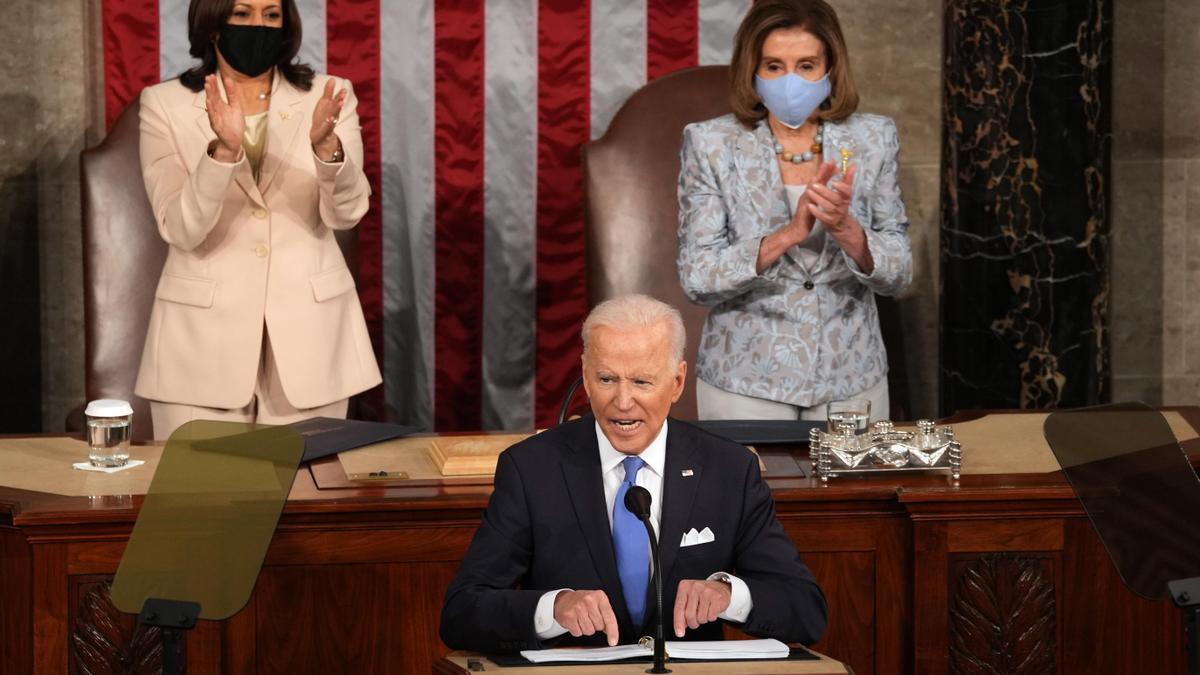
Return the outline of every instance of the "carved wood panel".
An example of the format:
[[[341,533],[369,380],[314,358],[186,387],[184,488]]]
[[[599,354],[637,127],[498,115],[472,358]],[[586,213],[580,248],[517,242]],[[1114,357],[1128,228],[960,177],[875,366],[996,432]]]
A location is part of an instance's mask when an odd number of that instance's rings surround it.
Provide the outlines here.
[[[1012,554],[990,554],[967,560],[958,568],[950,602],[950,673],[970,674],[1048,675],[1056,672],[1057,612],[1053,575],[1045,558]]]
[[[70,639],[70,670],[77,675],[156,675],[162,672],[163,647],[159,630],[138,625],[136,616],[122,612],[113,604],[110,593],[112,581],[106,576],[76,577],[72,579],[72,615]],[[181,639],[179,648],[181,660],[187,648]]]

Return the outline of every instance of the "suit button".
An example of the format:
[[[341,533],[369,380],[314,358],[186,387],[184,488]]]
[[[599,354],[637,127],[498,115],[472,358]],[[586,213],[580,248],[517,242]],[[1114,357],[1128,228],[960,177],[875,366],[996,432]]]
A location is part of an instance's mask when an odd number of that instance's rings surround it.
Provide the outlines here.
[[[261,244],[256,245],[254,249],[255,255],[260,258],[264,258],[267,257],[269,250],[268,246],[260,243]]]
[[[266,219],[268,214],[267,210],[261,208],[257,208],[253,210],[252,215],[256,218],[262,220]]]

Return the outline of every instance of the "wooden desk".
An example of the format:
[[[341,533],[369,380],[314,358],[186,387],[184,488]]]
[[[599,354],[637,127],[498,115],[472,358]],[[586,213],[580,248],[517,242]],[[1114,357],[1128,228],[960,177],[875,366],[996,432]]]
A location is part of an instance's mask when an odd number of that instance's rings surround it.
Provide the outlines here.
[[[836,480],[826,487],[798,472],[805,453],[760,446],[780,519],[829,597],[830,631],[814,648],[848,664],[858,674],[975,672],[979,662],[1010,672],[1183,673],[1185,658],[1181,618],[1170,604],[1140,600],[1124,588],[1068,485],[1059,474],[965,475],[957,486],[941,475]],[[442,596],[474,532],[491,486],[469,481],[421,481],[411,485],[320,488],[313,474],[330,469],[324,465],[300,471],[249,605],[224,623],[204,622],[187,637],[186,652],[191,673],[427,673],[447,652],[436,635]],[[0,674],[118,673],[117,661],[146,665],[131,672],[149,672],[158,638],[135,630],[133,619],[114,610],[106,594],[142,497],[67,497],[0,487]]]
[[[844,665],[819,653],[820,660],[790,661],[740,661],[735,663],[725,662],[667,662],[667,668],[679,675],[727,675],[732,672],[742,675],[846,675],[848,671]],[[555,668],[543,666],[517,667],[502,667],[494,664],[485,657],[469,652],[454,652],[435,662],[433,670],[434,675],[474,675],[468,667],[468,658],[478,658],[484,668],[483,673],[502,673],[506,675],[551,675],[556,672],[565,675],[643,675],[652,664],[579,664]]]

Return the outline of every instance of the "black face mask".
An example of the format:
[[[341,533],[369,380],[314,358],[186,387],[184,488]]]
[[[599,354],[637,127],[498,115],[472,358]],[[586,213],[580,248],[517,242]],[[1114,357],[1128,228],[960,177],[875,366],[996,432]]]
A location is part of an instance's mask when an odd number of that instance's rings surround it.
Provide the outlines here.
[[[278,61],[283,39],[283,29],[274,27],[225,24],[220,31],[218,39],[218,47],[221,54],[231,67],[240,73],[249,77],[256,77],[268,71]]]

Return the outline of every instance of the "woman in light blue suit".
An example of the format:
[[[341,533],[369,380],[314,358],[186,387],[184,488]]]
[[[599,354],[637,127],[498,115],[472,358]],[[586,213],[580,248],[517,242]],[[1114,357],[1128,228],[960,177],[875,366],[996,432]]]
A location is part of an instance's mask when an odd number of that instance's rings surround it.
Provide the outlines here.
[[[824,0],[761,0],[753,5],[738,30],[731,68],[731,98],[733,114],[689,125],[684,131],[679,184],[680,221],[678,269],[682,286],[692,301],[712,307],[703,332],[697,364],[697,399],[701,419],[824,419],[828,402],[870,399],[872,418],[888,418],[887,363],[874,295],[897,295],[910,284],[913,269],[908,224],[897,181],[898,135],[892,119],[855,112],[859,99],[849,68],[845,43],[835,12]]]

